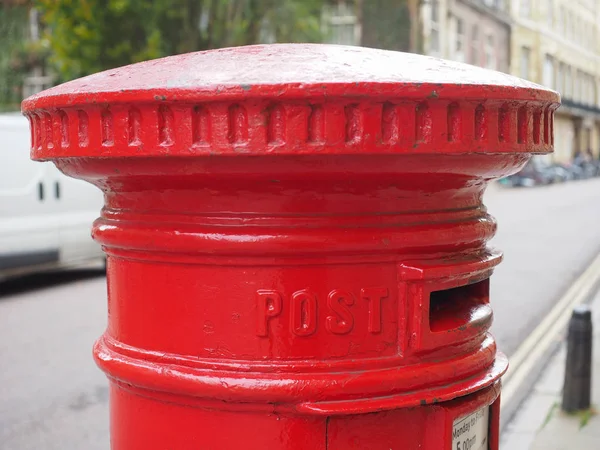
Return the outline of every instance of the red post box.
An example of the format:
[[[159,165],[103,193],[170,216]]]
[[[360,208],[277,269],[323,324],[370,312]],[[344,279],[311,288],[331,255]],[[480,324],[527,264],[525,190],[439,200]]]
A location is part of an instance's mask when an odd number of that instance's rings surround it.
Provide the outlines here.
[[[66,174],[92,182],[105,192],[105,206],[92,231],[108,255],[108,328],[93,348],[96,361],[110,379],[111,443],[113,450],[352,449],[498,450],[500,377],[508,365],[488,331],[492,321],[488,280],[501,255],[485,246],[497,227],[481,201],[488,181],[517,171],[535,153],[551,152],[553,111],[558,107],[559,95],[543,87],[500,73],[426,57],[370,49],[320,45],[266,45],[186,54],[107,71],[61,85],[25,100],[22,110],[31,122],[33,159],[52,161]]]

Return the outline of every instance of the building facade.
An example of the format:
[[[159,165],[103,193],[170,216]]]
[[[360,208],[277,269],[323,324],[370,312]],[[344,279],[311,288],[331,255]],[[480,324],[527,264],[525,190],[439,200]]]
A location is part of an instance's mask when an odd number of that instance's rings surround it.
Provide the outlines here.
[[[501,71],[508,72],[510,61],[510,50],[511,22],[507,0],[428,0],[423,3],[422,9],[424,44],[423,49],[426,54],[443,58],[450,59]]]
[[[513,74],[552,88],[561,93],[562,105],[556,113],[554,122],[555,152],[551,158],[558,162],[568,162],[579,152],[591,151],[597,159],[600,148],[600,105],[598,95],[598,84],[600,80],[600,47],[599,43],[600,3],[596,0],[514,0],[511,4],[511,11],[514,21],[511,43],[511,70]]]

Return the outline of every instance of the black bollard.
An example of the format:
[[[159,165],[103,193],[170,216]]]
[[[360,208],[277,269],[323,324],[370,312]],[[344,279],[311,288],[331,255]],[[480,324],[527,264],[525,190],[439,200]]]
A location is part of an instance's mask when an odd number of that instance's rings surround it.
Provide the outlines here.
[[[574,308],[568,327],[567,352],[562,404],[562,409],[566,412],[572,412],[590,408],[591,392],[592,343],[592,327],[591,311],[588,305],[581,305]]]

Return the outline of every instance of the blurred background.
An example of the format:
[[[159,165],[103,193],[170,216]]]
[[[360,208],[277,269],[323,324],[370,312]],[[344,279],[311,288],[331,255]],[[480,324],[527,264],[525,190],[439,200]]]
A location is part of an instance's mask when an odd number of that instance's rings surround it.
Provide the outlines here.
[[[179,53],[249,44],[283,42],[320,42],[371,47],[425,54],[510,73],[560,91],[563,104],[554,117],[554,154],[534,157],[521,172],[491,185],[486,195],[486,204],[499,223],[499,231],[492,244],[505,251],[506,258],[493,277],[492,298],[495,314],[494,331],[501,349],[511,357],[600,251],[600,97],[600,0],[107,0],[0,0],[0,297],[0,449],[9,450],[84,448],[89,450],[108,449],[107,382],[91,359],[91,345],[106,325],[106,295],[103,254],[89,236],[90,228],[102,205],[102,194],[87,184],[66,178],[50,164],[29,161],[29,125],[19,112],[21,99],[57,84],[105,69]]]
[[[598,84],[600,80],[598,40],[599,10],[597,0],[218,0],[36,0],[0,0],[0,111],[18,110],[23,98],[59,83],[103,70],[144,60],[193,51],[250,44],[281,42],[320,42],[371,47],[424,54],[463,62],[509,73],[555,89],[562,94],[563,105],[555,119],[555,153],[544,162],[531,166],[531,171],[541,171],[550,163],[561,164],[565,169],[543,173],[533,179],[537,183],[553,182],[568,178],[586,177],[595,174],[597,168],[583,167],[587,161],[593,167],[600,154],[600,144]],[[568,167],[574,162],[582,171]]]

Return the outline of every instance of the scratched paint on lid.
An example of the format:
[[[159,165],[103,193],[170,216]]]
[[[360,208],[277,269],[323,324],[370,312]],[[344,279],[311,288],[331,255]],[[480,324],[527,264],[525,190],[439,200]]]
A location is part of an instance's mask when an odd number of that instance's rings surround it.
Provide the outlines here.
[[[70,104],[96,100],[103,95],[102,101],[115,100],[134,92],[141,101],[145,92],[150,100],[172,98],[179,91],[193,92],[195,96],[237,94],[244,97],[250,96],[273,95],[273,86],[282,88],[281,95],[299,89],[306,94],[314,95],[319,92],[324,95],[335,94],[343,85],[345,95],[358,94],[398,94],[398,87],[422,88],[422,97],[443,95],[445,85],[461,88],[468,94],[474,86],[481,94],[486,87],[488,96],[498,89],[518,98],[528,94],[531,98],[543,98],[558,102],[558,94],[540,85],[506,74],[461,63],[421,55],[358,47],[318,44],[277,44],[228,48],[178,55],[139,63],[102,72],[68,82],[32,96],[24,102],[24,109],[47,105],[49,99]],[[365,85],[373,85],[374,91],[365,91]],[[169,95],[163,98],[162,93],[169,90]],[[440,85],[433,92],[431,85]]]

